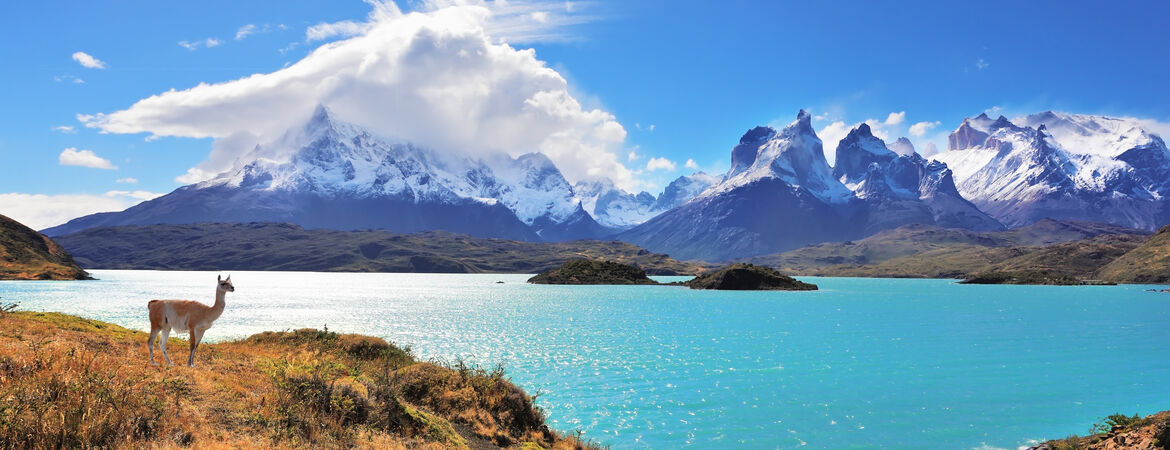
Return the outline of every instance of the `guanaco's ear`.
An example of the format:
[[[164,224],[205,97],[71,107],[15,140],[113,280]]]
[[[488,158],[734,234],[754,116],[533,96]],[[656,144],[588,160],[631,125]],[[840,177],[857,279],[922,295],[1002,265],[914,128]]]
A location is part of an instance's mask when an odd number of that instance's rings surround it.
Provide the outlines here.
[[[229,281],[230,283],[231,276],[230,274],[229,274],[226,279],[226,281]]]
[[[222,279],[220,275],[217,275],[217,282],[222,281]]]

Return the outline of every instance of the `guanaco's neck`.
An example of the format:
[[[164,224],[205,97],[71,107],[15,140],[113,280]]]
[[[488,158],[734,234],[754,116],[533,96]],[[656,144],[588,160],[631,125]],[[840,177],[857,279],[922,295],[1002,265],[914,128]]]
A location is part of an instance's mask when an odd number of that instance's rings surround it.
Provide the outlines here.
[[[225,307],[226,291],[218,289],[216,291],[215,302],[211,309],[217,313],[222,313]]]

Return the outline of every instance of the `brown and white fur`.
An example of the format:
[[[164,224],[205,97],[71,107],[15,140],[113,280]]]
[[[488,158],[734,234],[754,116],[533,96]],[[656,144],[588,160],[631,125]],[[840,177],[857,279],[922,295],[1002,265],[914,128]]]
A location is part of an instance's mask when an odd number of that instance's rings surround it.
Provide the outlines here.
[[[195,351],[205,332],[223,312],[225,307],[225,297],[227,292],[235,292],[229,275],[225,280],[217,276],[217,285],[215,302],[211,307],[193,300],[152,300],[148,302],[149,317],[151,324],[151,332],[147,343],[149,351],[151,365],[155,364],[153,353],[154,342],[161,332],[159,347],[168,365],[173,364],[167,355],[166,345],[171,331],[190,333],[190,352],[187,365],[193,367]]]

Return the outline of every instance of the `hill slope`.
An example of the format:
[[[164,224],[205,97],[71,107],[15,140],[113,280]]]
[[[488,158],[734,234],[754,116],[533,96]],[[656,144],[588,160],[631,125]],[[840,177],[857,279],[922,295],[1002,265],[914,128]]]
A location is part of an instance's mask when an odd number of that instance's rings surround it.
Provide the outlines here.
[[[0,390],[6,397],[0,429],[0,441],[10,448],[426,448],[536,446],[543,448],[583,448],[582,443],[549,430],[530,396],[507,380],[499,370],[490,372],[463,366],[449,368],[415,360],[408,351],[377,338],[308,329],[257,334],[243,340],[201,345],[196,355],[196,368],[148,366],[144,334],[111,324],[57,313],[0,313],[0,352],[7,363],[0,366]],[[184,353],[183,341],[172,339],[171,352]]]
[[[666,255],[652,253],[631,244],[588,240],[553,243],[522,242],[500,239],[480,238],[437,231],[406,235],[382,231],[357,231],[307,230],[291,224],[253,223],[249,224],[205,224],[102,227],[60,237],[61,245],[73,252],[83,267],[110,269],[330,271],[375,272],[491,273],[533,273],[552,269],[573,258],[600,259],[638,266],[649,273],[658,275],[695,274],[702,270],[702,266],[675,260]]]
[[[32,279],[49,280],[78,280],[89,279],[89,275],[75,263],[71,255],[54,241],[8,217],[0,215],[0,280],[28,280]]]
[[[1145,283],[1170,283],[1170,225],[1163,227],[1155,234],[1139,246],[1101,268],[1097,275],[1103,279],[1120,282]]]
[[[1078,241],[1101,236],[1129,235],[1120,242],[1101,242],[1108,254],[1115,257],[1136,246],[1144,237],[1142,231],[1115,225],[1045,219],[1028,226],[1002,232],[981,232],[924,225],[909,225],[877,233],[862,240],[818,244],[787,252],[751,258],[750,262],[779,268],[785,272],[803,275],[939,277],[960,276],[1028,253],[1047,245]],[[1052,248],[1056,252],[1074,252],[1073,248]],[[1110,261],[1098,262],[1097,267]]]

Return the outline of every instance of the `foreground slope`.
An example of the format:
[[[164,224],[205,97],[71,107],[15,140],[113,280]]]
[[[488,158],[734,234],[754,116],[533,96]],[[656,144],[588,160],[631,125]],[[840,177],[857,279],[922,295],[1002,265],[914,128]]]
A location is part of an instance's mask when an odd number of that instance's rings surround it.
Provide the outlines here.
[[[242,340],[200,345],[194,368],[149,366],[146,361],[145,334],[111,324],[57,313],[0,313],[0,392],[6,396],[0,407],[0,443],[9,448],[416,448],[481,448],[517,446],[552,448],[583,448],[580,442],[549,430],[531,397],[507,380],[500,371],[489,372],[463,366],[449,368],[416,360],[408,351],[377,338],[308,329],[258,334]],[[171,352],[183,352],[182,341],[172,338]]]
[[[508,273],[531,273],[545,271],[574,258],[601,259],[634,265],[656,275],[695,274],[702,270],[701,266],[676,260],[627,243],[585,240],[547,243],[481,238],[436,231],[413,234],[398,234],[376,230],[358,231],[308,230],[295,225],[270,223],[220,224],[129,226],[96,228],[58,238],[62,245],[74,253],[81,264],[89,268],[116,269],[338,271],[367,272]]]
[[[1170,283],[1170,225],[1164,227],[1140,245],[1100,269],[1097,277],[1119,282],[1140,283]]]
[[[53,240],[5,216],[0,215],[0,280],[9,280],[13,279],[24,280],[36,279],[43,280],[80,280],[89,278],[88,274],[75,263],[71,255]]]

